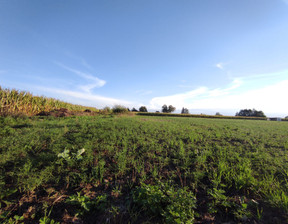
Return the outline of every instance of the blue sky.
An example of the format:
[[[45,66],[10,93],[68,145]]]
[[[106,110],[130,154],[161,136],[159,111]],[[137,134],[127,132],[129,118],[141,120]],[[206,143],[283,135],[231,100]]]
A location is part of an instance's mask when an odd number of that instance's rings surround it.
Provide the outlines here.
[[[288,0],[167,0],[104,0],[100,1],[76,0],[0,0],[0,83],[2,87],[29,91],[36,95],[43,95],[78,104],[101,108],[118,104],[138,108],[143,104],[151,111],[160,110],[163,104],[176,106],[178,111],[185,106],[192,113],[214,114],[219,112],[225,115],[233,115],[241,109],[252,108],[263,111],[267,116],[288,116],[288,106],[286,102],[288,93]]]

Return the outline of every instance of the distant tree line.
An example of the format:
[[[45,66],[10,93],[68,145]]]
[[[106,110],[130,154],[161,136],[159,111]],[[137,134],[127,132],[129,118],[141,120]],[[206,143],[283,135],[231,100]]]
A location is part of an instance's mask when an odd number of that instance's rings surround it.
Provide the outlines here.
[[[162,110],[160,110],[164,113],[171,113],[175,111],[176,109],[177,108],[171,105],[167,106],[165,103],[162,107]],[[145,107],[147,106],[141,106],[138,111],[134,106],[131,111],[134,112],[148,112],[147,108]],[[188,109],[187,108],[183,108],[182,111],[184,113],[189,113]]]
[[[266,117],[266,115],[262,112],[264,111],[258,111],[254,109],[250,110],[252,109],[244,109],[240,110],[239,112],[237,112],[235,116],[241,116],[256,117]]]
[[[133,112],[148,112],[147,107],[145,106],[140,106],[138,110],[133,107],[132,110],[124,106],[120,105],[116,105],[111,109],[110,107],[106,107],[102,109],[103,112],[108,113],[123,113],[132,111]],[[235,114],[235,116],[242,117],[266,117],[266,116],[263,111],[258,111],[254,109],[241,109],[240,111]],[[176,109],[177,108],[171,105],[167,106],[168,105],[164,104],[161,111],[163,113],[171,113],[175,111]],[[183,107],[181,111],[181,114],[189,114],[189,110],[187,108]],[[219,116],[224,116],[218,112],[214,115]],[[288,119],[288,116],[286,116],[285,119]],[[156,111],[156,113],[159,113],[159,111]]]
[[[147,106],[142,106],[139,108],[139,112],[148,112],[147,108],[145,107]],[[132,109],[132,112],[138,112],[137,108],[136,110],[134,106]]]

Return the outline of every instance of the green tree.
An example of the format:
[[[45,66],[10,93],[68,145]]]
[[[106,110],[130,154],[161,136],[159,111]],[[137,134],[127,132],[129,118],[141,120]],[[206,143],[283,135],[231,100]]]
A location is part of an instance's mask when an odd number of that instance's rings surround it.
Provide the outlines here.
[[[171,105],[169,105],[168,109],[168,113],[174,112],[176,109],[176,107],[174,107]]]
[[[139,109],[140,112],[148,112],[147,108],[145,106],[141,106]]]
[[[241,116],[256,117],[266,117],[266,115],[262,112],[264,111],[258,111],[254,109],[253,110],[249,109],[244,109],[240,110],[239,112],[237,112],[235,116]]]
[[[171,105],[170,104],[168,108],[166,104],[165,103],[162,107],[162,112],[165,113],[170,113],[176,110],[176,108]]]
[[[168,113],[168,108],[166,104],[165,103],[162,107],[162,112],[164,113]]]
[[[181,113],[182,114],[189,114],[189,110],[188,109],[183,107]]]

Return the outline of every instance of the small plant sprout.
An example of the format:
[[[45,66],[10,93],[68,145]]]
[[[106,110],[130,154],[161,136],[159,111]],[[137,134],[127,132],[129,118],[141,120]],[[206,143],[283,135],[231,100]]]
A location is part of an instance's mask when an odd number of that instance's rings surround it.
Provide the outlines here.
[[[81,160],[83,159],[82,155],[85,151],[85,149],[84,148],[80,149],[75,153],[72,152],[71,154],[69,149],[65,149],[63,152],[58,154],[58,157],[61,158],[62,158],[67,161],[74,160]]]

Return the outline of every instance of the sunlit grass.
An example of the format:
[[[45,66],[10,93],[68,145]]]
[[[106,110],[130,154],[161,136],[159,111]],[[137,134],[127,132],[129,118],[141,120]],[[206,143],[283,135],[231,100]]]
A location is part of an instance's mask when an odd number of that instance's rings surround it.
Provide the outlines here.
[[[104,223],[129,223],[155,222],[160,223],[185,223],[197,221],[204,222],[206,217],[218,222],[240,222],[272,223],[275,217],[287,224],[288,192],[287,133],[288,123],[284,122],[166,117],[118,116],[103,116],[52,118],[40,118],[0,117],[0,203],[0,220],[10,220],[16,215],[20,217],[24,214],[26,222],[36,222],[44,218],[62,222],[62,217],[56,211],[63,206],[72,217],[77,215],[84,222],[97,216]],[[29,195],[39,195],[30,201],[35,208],[45,201],[52,212],[48,218],[43,209],[36,209],[34,218],[26,216],[23,205],[19,202]],[[98,198],[105,198],[105,202],[98,204]],[[37,202],[36,198],[42,196],[42,202]],[[184,211],[186,216],[180,213]]]

